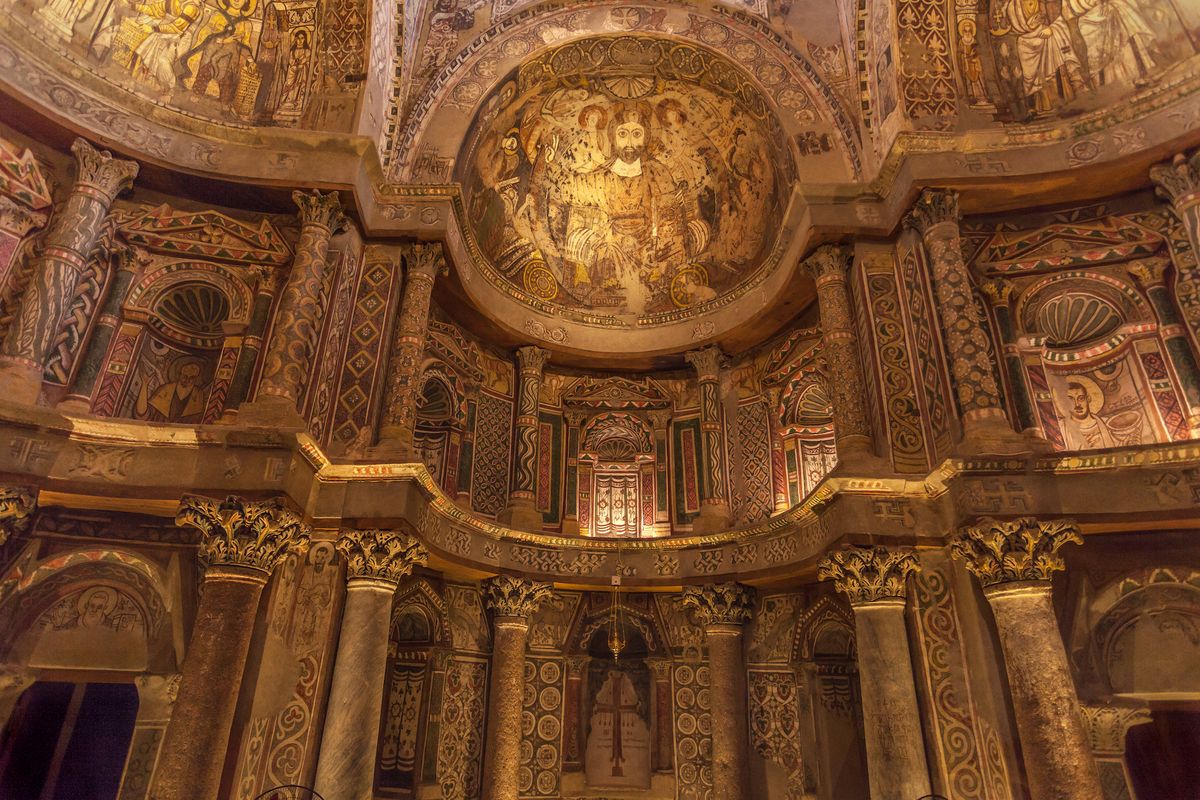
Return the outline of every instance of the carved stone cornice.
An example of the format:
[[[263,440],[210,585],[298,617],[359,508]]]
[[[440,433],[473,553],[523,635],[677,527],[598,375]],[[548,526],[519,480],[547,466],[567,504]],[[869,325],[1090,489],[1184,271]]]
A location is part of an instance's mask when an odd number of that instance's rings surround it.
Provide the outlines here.
[[[1175,155],[1170,162],[1153,166],[1149,172],[1149,176],[1156,186],[1156,194],[1173,203],[1200,190],[1200,150],[1190,156],[1180,153]]]
[[[448,271],[443,249],[440,243],[415,243],[407,246],[404,251],[407,268],[407,273],[409,277],[420,275],[433,278],[439,275],[445,275]]]
[[[1078,526],[1072,520],[1057,520],[1043,521],[1030,517],[1007,521],[984,519],[975,525],[963,529],[950,543],[952,555],[964,561],[967,569],[976,575],[985,588],[1004,583],[1050,580],[1053,572],[1064,568],[1063,559],[1057,552],[1066,543],[1082,544]]]
[[[836,277],[844,280],[850,263],[852,252],[848,246],[840,244],[827,244],[819,247],[802,263],[805,269],[816,281],[828,277]]]
[[[917,559],[911,548],[876,546],[857,546],[829,553],[819,566],[818,573],[821,579],[834,581],[836,589],[848,596],[852,604],[869,603],[891,598],[905,598],[907,577],[919,568]]]
[[[508,617],[528,619],[536,612],[542,601],[551,596],[552,589],[550,584],[526,580],[504,575],[499,575],[482,581],[484,603],[496,617]]]
[[[0,486],[0,545],[4,544],[10,536],[24,532],[32,521],[32,516],[36,506],[36,493],[29,488],[13,486]]]
[[[1124,754],[1126,735],[1130,727],[1152,721],[1149,707],[1100,704],[1081,704],[1081,710],[1092,753],[1098,755],[1119,756]]]
[[[725,359],[724,355],[718,346],[714,345],[697,350],[686,352],[683,357],[696,370],[698,377],[702,380],[710,379],[715,381],[718,377],[720,369]]]
[[[292,193],[293,200],[299,209],[299,217],[303,226],[315,225],[328,229],[331,233],[335,233],[345,228],[349,221],[343,212],[339,195],[335,192],[323,194],[319,191],[307,192],[297,190]]]
[[[307,548],[311,533],[297,515],[284,507],[279,500],[254,502],[232,495],[221,501],[199,496],[184,496],[176,516],[176,525],[194,527],[200,531],[199,559],[206,566],[237,566],[269,573],[292,551]]]
[[[347,579],[368,578],[397,584],[405,576],[411,573],[415,566],[427,563],[429,554],[422,544],[407,534],[397,531],[370,529],[364,530],[353,529],[343,531],[336,545],[347,561]]]
[[[753,588],[736,582],[719,583],[699,586],[684,586],[682,596],[683,606],[695,609],[705,626],[722,625],[742,626],[752,619],[756,592]]]
[[[518,348],[516,352],[520,371],[524,373],[534,373],[541,374],[550,357],[549,351],[533,345]]]
[[[123,190],[131,186],[139,171],[139,165],[133,161],[114,158],[108,150],[98,150],[83,138],[76,138],[71,147],[77,164],[76,186],[85,185],[106,195],[110,201]]]
[[[949,222],[957,224],[960,218],[958,194],[955,190],[944,190],[924,189],[903,220],[904,227],[915,230],[923,235],[930,229],[940,224]]]

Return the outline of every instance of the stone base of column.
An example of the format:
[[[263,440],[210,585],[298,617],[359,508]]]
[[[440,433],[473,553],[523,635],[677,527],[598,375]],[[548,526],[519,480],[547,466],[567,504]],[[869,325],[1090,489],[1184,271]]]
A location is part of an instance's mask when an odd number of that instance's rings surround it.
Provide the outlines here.
[[[838,448],[838,461],[835,467],[831,472],[840,476],[845,475],[869,475],[873,476],[893,474],[894,469],[890,461],[877,455],[865,447],[844,447],[839,443]]]
[[[456,495],[454,499],[455,504],[461,508],[468,511],[472,510],[470,494],[469,492],[460,491]]]
[[[543,514],[537,510],[533,502],[522,498],[510,500],[509,504],[498,516],[497,521],[513,529],[534,532],[541,532],[543,525]]]
[[[77,415],[90,413],[90,403],[88,398],[77,395],[70,395],[59,402],[55,405],[56,410],[65,414]]]
[[[578,519],[574,517],[566,517],[562,523],[562,533],[565,535],[579,535],[580,529]]]
[[[411,449],[402,442],[391,438],[385,438],[385,434],[381,432],[380,440],[377,444],[367,449],[366,454],[372,461],[391,463],[410,463],[420,460],[412,453]]]
[[[265,427],[307,429],[307,423],[300,415],[292,398],[276,395],[261,396],[252,402],[243,404],[239,407],[236,419],[238,424],[253,427]]]
[[[963,437],[956,450],[959,455],[1013,455],[1030,454],[1043,451],[1036,449],[1036,440],[1028,435],[1015,432],[1009,425],[1003,413],[995,409],[993,413],[981,413],[969,412],[963,418]]]
[[[43,371],[27,361],[6,356],[0,356],[0,386],[3,386],[3,400],[13,405],[37,405],[41,397],[42,389]]]
[[[693,533],[698,535],[722,532],[730,528],[732,515],[728,504],[722,503],[703,503],[698,516],[693,523]]]

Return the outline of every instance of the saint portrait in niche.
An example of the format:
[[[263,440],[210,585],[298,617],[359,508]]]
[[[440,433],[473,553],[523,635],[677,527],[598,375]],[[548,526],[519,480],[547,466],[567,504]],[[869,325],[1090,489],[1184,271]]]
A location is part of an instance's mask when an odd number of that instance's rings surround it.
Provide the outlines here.
[[[649,788],[651,767],[650,758],[651,738],[649,718],[649,686],[648,671],[640,660],[615,664],[609,659],[593,658],[589,672],[591,703],[585,750],[585,773],[588,786]]]
[[[1140,391],[1136,382],[1131,361],[1124,359],[1089,372],[1054,376],[1052,391],[1062,419],[1066,450],[1090,450],[1141,444],[1154,440],[1143,403],[1151,402],[1149,393]]]
[[[151,389],[148,382],[143,382],[134,407],[134,418],[162,422],[198,423],[202,420],[207,398],[207,384],[202,383],[203,364],[199,359],[183,357],[173,362],[167,370],[167,380]]]

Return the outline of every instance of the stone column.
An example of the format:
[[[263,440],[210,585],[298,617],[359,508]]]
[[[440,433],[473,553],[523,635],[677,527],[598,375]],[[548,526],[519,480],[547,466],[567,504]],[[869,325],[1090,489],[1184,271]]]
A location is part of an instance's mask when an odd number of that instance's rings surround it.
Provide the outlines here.
[[[13,486],[0,486],[0,545],[4,544],[10,536],[24,532],[32,521],[32,516],[36,507],[37,497],[36,491],[27,487]]]
[[[417,565],[427,563],[428,553],[414,538],[399,532],[375,530],[351,530],[343,533],[336,546],[347,562],[347,591],[318,761],[314,789],[324,797],[351,800],[370,800],[374,795],[374,782],[380,717],[387,674],[387,661],[392,602],[397,583]]]
[[[240,686],[253,633],[261,594],[274,568],[293,550],[307,548],[309,532],[296,516],[277,501],[253,502],[232,496],[222,501],[188,495],[182,500],[175,523],[200,530],[199,557],[205,571],[191,638],[181,670],[182,675],[175,707],[165,733],[160,760],[151,785],[151,800],[213,800],[217,798]]]
[[[565,503],[562,530],[563,535],[578,535],[580,531],[578,512],[578,462],[581,443],[581,427],[587,415],[580,411],[567,411],[564,415],[567,426],[567,444],[564,493]]]
[[[654,433],[655,473],[655,518],[656,534],[660,536],[670,535],[671,526],[670,521],[668,478],[669,449],[668,445],[672,412],[668,409],[649,411],[649,416]]]
[[[748,731],[746,671],[743,644],[743,627],[752,618],[755,593],[751,587],[736,583],[683,587],[683,605],[696,609],[704,627],[709,651],[711,686],[713,800],[749,800],[749,735]]]
[[[1068,521],[1040,521],[1030,517],[1010,521],[986,520],[965,529],[950,543],[953,555],[964,560],[969,571],[976,575],[992,608],[1004,656],[1014,712],[1032,800],[1061,800],[1102,797],[1097,768],[1090,750],[1067,656],[1051,601],[1051,574],[1064,566],[1058,551],[1066,542],[1082,543],[1076,524]]]
[[[918,567],[915,555],[910,549],[875,546],[855,547],[830,553],[819,567],[820,578],[834,580],[836,588],[849,598],[855,617],[855,633],[866,742],[868,775],[872,800],[913,800],[932,793],[905,619],[906,578]]]
[[[1160,323],[1159,331],[1168,357],[1174,367],[1182,389],[1187,410],[1187,418],[1189,433],[1192,438],[1200,437],[1200,372],[1188,338],[1187,330],[1177,311],[1165,278],[1166,271],[1170,263],[1166,257],[1144,259],[1132,262],[1127,268],[1147,293]]]
[[[776,386],[766,389],[767,414],[770,430],[773,507],[775,514],[788,510],[791,505],[790,501],[786,461],[785,444],[781,427],[782,420],[780,411],[782,389]]]
[[[1082,704],[1081,709],[1090,746],[1098,768],[1103,777],[1101,781],[1104,791],[1103,800],[1126,800],[1137,797],[1125,764],[1126,736],[1130,728],[1136,725],[1152,722],[1149,709],[1144,706],[1101,704]]]
[[[925,189],[904,220],[904,225],[920,232],[932,273],[947,354],[963,425],[962,449],[967,452],[1014,453],[1030,450],[1023,438],[1014,432],[1008,422],[989,356],[990,344],[979,310],[974,301],[968,270],[963,257],[960,238],[958,196],[955,191],[938,191]]]
[[[282,424],[301,427],[305,424],[299,414],[298,405],[303,397],[320,334],[322,294],[326,279],[328,253],[331,237],[348,224],[337,194],[306,193],[296,190],[292,196],[300,211],[301,229],[290,274],[278,307],[274,324],[267,348],[256,400],[241,409],[240,418],[255,424]]]
[[[458,482],[455,499],[456,504],[463,509],[471,511],[471,488],[473,469],[474,443],[477,408],[477,402],[476,398],[480,390],[479,385],[471,381],[464,384],[464,391],[467,397],[466,404],[466,423],[463,433],[462,445],[459,454]]]
[[[378,443],[373,452],[374,457],[383,460],[408,461],[417,460],[413,448],[416,408],[419,397],[423,355],[428,333],[431,294],[436,276],[447,272],[441,244],[412,244],[404,255],[407,268],[400,314],[394,330],[385,391],[386,404],[381,421]]]
[[[551,585],[500,575],[483,582],[484,599],[493,617],[493,649],[489,679],[488,705],[484,756],[482,800],[514,800],[518,799],[522,708],[525,680],[524,676],[525,652],[530,619],[544,599],[551,595]]]
[[[646,665],[650,672],[653,682],[652,700],[654,725],[653,726],[654,740],[652,746],[652,768],[655,772],[672,773],[674,766],[674,733],[673,710],[674,706],[671,679],[673,664],[671,658],[646,658]]]
[[[40,255],[35,259],[30,279],[6,335],[0,357],[0,382],[4,385],[6,398],[12,402],[31,404],[36,402],[40,394],[45,361],[66,311],[74,298],[80,276],[87,269],[89,255],[100,234],[114,198],[131,185],[138,172],[138,163],[114,158],[108,151],[98,151],[84,139],[77,139],[71,144],[77,167],[75,182],[67,199],[53,215],[44,236]]]
[[[270,267],[260,266],[255,271],[256,282],[254,302],[245,335],[242,339],[237,361],[225,400],[220,422],[235,422],[239,409],[247,395],[263,344],[263,337],[270,319],[270,314],[277,288],[276,274]]]
[[[549,359],[549,352],[535,346],[518,348],[519,376],[519,390],[515,431],[514,462],[512,466],[512,482],[508,506],[501,514],[500,521],[516,529],[538,531],[542,529],[542,515],[536,508],[537,475],[539,456],[539,427],[538,422],[540,390],[544,366]]]
[[[995,314],[1003,351],[1004,368],[1007,374],[1019,428],[1029,436],[1041,436],[1036,420],[1034,407],[1029,393],[1010,308],[1013,292],[1012,283],[998,279],[983,282],[980,288]]]
[[[873,432],[866,406],[867,391],[852,314],[847,284],[847,274],[851,257],[849,248],[838,245],[824,245],[809,256],[804,265],[816,282],[822,339],[823,354],[828,364],[830,390],[834,417],[835,437],[839,466],[845,469],[882,466],[882,460],[876,457]]]
[[[705,468],[700,512],[694,523],[694,532],[698,534],[718,532],[728,527],[731,520],[731,510],[728,489],[725,453],[725,437],[720,394],[719,372],[724,357],[718,347],[712,346],[699,350],[685,353],[684,358],[697,372],[700,408],[700,424],[702,443],[702,462]]]

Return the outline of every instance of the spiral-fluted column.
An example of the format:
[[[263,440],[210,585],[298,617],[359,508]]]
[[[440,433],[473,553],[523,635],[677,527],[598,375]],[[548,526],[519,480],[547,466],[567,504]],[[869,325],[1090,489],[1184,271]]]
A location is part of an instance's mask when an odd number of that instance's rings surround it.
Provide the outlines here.
[[[376,457],[390,460],[405,461],[415,460],[413,445],[417,401],[419,396],[422,359],[428,332],[431,296],[436,276],[447,271],[441,244],[413,244],[407,250],[405,260],[407,266],[400,315],[395,327],[388,370],[385,394],[386,402],[375,452]]]
[[[1082,544],[1076,524],[1069,521],[1023,518],[1010,521],[985,520],[960,532],[951,544],[952,553],[980,580],[994,616],[1005,661],[1014,713],[1032,800],[1068,800],[1103,796],[1097,767],[1091,752],[1070,667],[1051,601],[1051,573],[1064,568],[1059,549],[1068,542]]]
[[[820,578],[834,580],[836,588],[848,597],[855,616],[855,635],[867,750],[868,776],[872,800],[913,800],[930,794],[931,786],[905,619],[906,578],[918,567],[915,554],[909,549],[874,546],[850,548],[830,553],[819,567]]]
[[[716,532],[728,527],[731,519],[731,509],[725,451],[724,419],[720,394],[720,369],[725,358],[717,346],[684,353],[684,359],[696,369],[698,383],[700,415],[699,419],[702,443],[702,461],[704,473],[701,489],[701,509],[693,526],[696,533]]]
[[[322,294],[328,267],[327,260],[331,237],[348,224],[337,194],[306,193],[296,190],[292,196],[300,211],[301,230],[288,280],[283,292],[265,354],[264,364],[255,402],[243,406],[239,415],[242,420],[262,424],[273,422],[302,425],[297,406],[303,397],[320,333]]]
[[[87,268],[89,255],[100,234],[114,198],[131,185],[138,173],[138,163],[114,158],[108,151],[98,151],[84,139],[76,139],[71,147],[76,163],[76,177],[68,198],[53,215],[44,236],[42,251],[34,262],[31,277],[21,297],[18,308],[5,337],[0,364],[0,382],[9,401],[28,404],[35,403],[39,398],[46,359],[67,310],[74,298],[80,278]]]
[[[483,582],[484,600],[492,615],[493,645],[490,674],[483,772],[483,787],[482,800],[517,800],[519,791],[520,748],[522,735],[521,717],[524,692],[524,677],[525,653],[530,619],[544,599],[551,595],[551,585],[500,575]]]
[[[164,736],[161,754],[150,790],[151,800],[216,800],[240,686],[253,633],[261,593],[275,567],[292,551],[302,549],[308,545],[309,533],[297,516],[275,501],[253,502],[232,496],[222,501],[190,496],[182,500],[175,523],[200,530],[199,558],[205,570],[195,622],[184,662],[177,700]]]
[[[385,688],[392,598],[399,581],[429,557],[421,543],[401,532],[374,530],[350,530],[343,533],[336,546],[347,562],[347,592],[316,774],[315,790],[324,797],[348,800],[370,800],[373,796],[380,716]]]
[[[539,456],[539,399],[544,366],[549,359],[549,352],[534,345],[518,348],[519,382],[512,481],[508,505],[499,519],[512,527],[523,530],[536,531],[542,529],[542,515],[536,508],[537,475]]]
[[[749,800],[749,722],[747,712],[746,672],[743,645],[744,626],[752,618],[755,595],[753,588],[737,583],[684,587],[683,604],[695,609],[704,627],[709,654],[712,737],[713,800]]]
[[[955,191],[925,189],[905,218],[904,225],[920,232],[931,269],[948,359],[959,408],[962,414],[963,436],[962,449],[969,452],[1015,453],[1030,450],[1023,438],[1012,430],[1005,413],[1003,401],[994,374],[990,358],[990,343],[979,310],[974,301],[969,274],[962,252],[960,236],[958,195]]]

